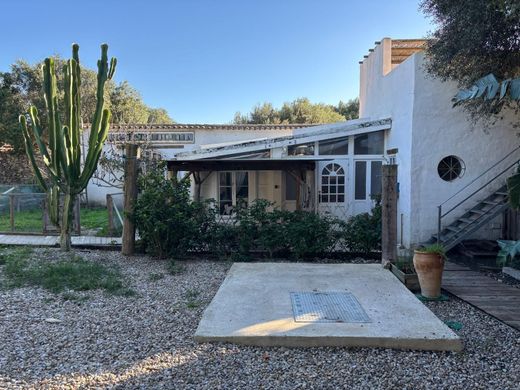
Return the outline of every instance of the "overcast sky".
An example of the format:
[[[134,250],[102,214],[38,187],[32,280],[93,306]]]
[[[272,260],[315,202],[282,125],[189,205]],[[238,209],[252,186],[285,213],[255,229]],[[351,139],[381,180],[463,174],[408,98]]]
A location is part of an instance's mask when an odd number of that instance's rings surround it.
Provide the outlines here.
[[[254,104],[269,101],[276,106],[299,97],[309,97],[311,101],[335,104],[340,100],[346,100],[358,96],[359,72],[358,62],[382,37],[403,38],[422,38],[433,28],[420,12],[417,0],[183,0],[169,1],[105,0],[73,1],[5,0],[1,2],[0,45],[0,71],[8,70],[10,64],[20,58],[34,63],[53,53],[69,57],[72,42],[80,43],[80,57],[84,65],[94,68],[99,54],[99,45],[104,42],[110,45],[109,54],[118,57],[117,81],[127,80],[139,90],[148,105],[165,108],[178,123],[225,123],[231,121],[236,111],[248,112]]]

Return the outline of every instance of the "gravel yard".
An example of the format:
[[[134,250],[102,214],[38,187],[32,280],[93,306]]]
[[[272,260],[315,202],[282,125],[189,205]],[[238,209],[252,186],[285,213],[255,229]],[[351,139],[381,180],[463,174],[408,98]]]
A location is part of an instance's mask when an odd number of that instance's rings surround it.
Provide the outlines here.
[[[301,349],[246,347],[231,345],[195,344],[192,338],[203,310],[213,297],[231,264],[223,262],[186,261],[182,272],[170,276],[166,262],[142,257],[124,258],[116,252],[78,251],[85,259],[117,265],[137,295],[128,297],[108,295],[100,291],[75,294],[73,299],[35,288],[0,289],[0,388],[124,388],[293,389],[297,388],[402,389],[518,389],[520,381],[520,333],[455,298],[447,302],[426,303],[443,320],[456,320],[464,325],[459,332],[466,347],[463,353],[441,353],[364,349],[323,348]],[[54,259],[59,252],[52,250],[37,250],[40,255]]]

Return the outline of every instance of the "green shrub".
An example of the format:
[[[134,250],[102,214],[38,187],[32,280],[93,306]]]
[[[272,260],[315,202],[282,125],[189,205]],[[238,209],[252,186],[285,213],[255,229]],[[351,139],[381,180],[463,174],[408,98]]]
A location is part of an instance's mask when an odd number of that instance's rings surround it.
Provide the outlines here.
[[[192,248],[198,235],[201,223],[200,218],[200,205],[191,201],[189,191],[190,182],[176,179],[165,179],[163,170],[159,167],[140,177],[139,182],[140,195],[135,205],[134,214],[135,223],[145,249],[153,255],[163,258],[175,256],[180,257],[184,256],[188,250]]]
[[[336,232],[337,220],[333,218],[305,211],[286,212],[286,238],[290,245],[290,250],[296,258],[303,258],[318,254],[322,254],[330,252],[336,245],[338,237]]]
[[[253,250],[265,250],[272,258],[275,253],[290,252],[295,258],[302,258],[331,251],[336,242],[335,227],[336,221],[332,218],[321,216],[315,213],[306,211],[298,211],[292,212],[275,208],[273,203],[265,200],[255,200],[248,208],[241,208],[237,210],[235,228],[236,232],[238,252],[245,256]]]
[[[370,213],[364,213],[353,216],[346,221],[340,222],[340,229],[338,233],[344,250],[352,252],[369,253],[373,251],[377,251],[381,249],[381,206],[380,199],[376,197],[374,207]]]
[[[266,251],[271,258],[277,254],[290,254],[296,258],[304,258],[327,253],[341,245],[351,251],[368,253],[380,248],[381,232],[381,208],[378,201],[371,214],[358,215],[345,222],[309,211],[297,211],[293,212],[277,209],[272,202],[260,199],[254,201],[248,206],[235,207],[233,216],[225,223],[221,223],[214,200],[195,202],[190,199],[189,190],[189,181],[170,180],[165,178],[162,170],[154,170],[139,179],[140,195],[134,211],[136,225],[146,250],[157,257],[181,258],[189,251],[208,251],[222,258],[248,260],[254,251]]]

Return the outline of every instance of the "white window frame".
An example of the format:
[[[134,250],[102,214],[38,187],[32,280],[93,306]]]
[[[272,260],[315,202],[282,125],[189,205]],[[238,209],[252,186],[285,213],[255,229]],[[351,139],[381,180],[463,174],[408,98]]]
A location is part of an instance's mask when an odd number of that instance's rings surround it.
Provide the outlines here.
[[[237,191],[238,189],[236,177],[237,173],[245,173],[247,176],[247,189],[248,193],[247,198],[247,204],[249,207],[251,197],[250,194],[251,190],[251,186],[250,179],[251,181],[251,176],[249,171],[219,171],[217,176],[218,194],[218,208],[220,216],[231,216],[235,207],[236,209],[237,203]],[[231,173],[231,184],[232,200],[231,198],[232,205],[232,209],[230,214],[224,214],[220,212],[221,198],[220,200],[221,192],[221,186],[220,175],[223,173]]]

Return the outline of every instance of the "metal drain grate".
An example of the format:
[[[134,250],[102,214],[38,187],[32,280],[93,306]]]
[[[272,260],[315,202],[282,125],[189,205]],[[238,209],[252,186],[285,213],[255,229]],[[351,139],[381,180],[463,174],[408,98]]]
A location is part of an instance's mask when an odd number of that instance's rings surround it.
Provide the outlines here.
[[[294,318],[295,322],[338,323],[336,322],[364,323],[372,322],[353,294],[346,292],[290,292]]]

